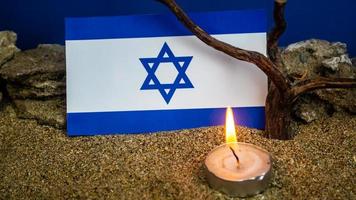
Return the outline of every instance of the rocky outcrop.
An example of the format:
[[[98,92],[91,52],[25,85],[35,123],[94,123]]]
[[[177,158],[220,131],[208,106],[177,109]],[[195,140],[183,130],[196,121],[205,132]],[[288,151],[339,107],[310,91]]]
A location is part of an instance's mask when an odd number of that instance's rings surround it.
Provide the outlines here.
[[[355,57],[351,59],[354,69],[356,68],[356,57]]]
[[[332,43],[322,40],[317,40],[313,39],[292,44],[283,50],[281,54],[281,61],[283,65],[283,70],[290,80],[296,83],[302,80],[319,77],[356,78],[356,69],[353,65],[352,62],[347,53],[347,48],[346,44],[338,42]],[[317,90],[305,95],[298,99],[295,108],[295,116],[303,121],[308,123],[326,116],[336,110],[345,110],[356,114],[356,89],[325,89],[323,90]]]
[[[65,104],[64,98],[52,98],[54,99],[44,100],[27,99],[25,100],[13,100],[17,110],[17,114],[18,118],[33,119],[37,120],[40,124],[49,125],[58,128],[65,128],[65,117],[66,113]]]
[[[65,83],[64,79],[65,73],[65,60],[64,47],[59,45],[40,45],[35,49],[29,50],[17,53],[13,59],[5,64],[0,70],[0,74],[7,82],[9,95],[15,99],[38,98],[43,98],[64,95],[65,93]]]
[[[299,99],[294,106],[293,111],[294,116],[303,121],[304,122],[309,123],[322,118],[328,117],[328,116],[332,110],[331,105],[318,98],[318,97],[313,94],[308,94]]]
[[[284,71],[292,81],[297,81],[301,79],[313,78],[321,76],[328,77],[338,77],[351,78],[355,77],[354,69],[352,71],[352,63],[350,59],[347,54],[347,48],[346,44],[338,42],[334,43],[331,43],[327,41],[313,39],[292,44],[282,51],[281,57],[284,65]]]
[[[334,110],[336,111],[340,111],[345,110],[353,114],[356,114],[356,89],[326,89],[324,90],[319,90],[314,92],[318,97],[319,98],[332,105]]]
[[[0,75],[6,82],[7,93],[13,102],[17,110],[19,118],[34,119],[43,124],[51,125],[57,127],[64,127],[65,121],[65,65],[65,55],[64,47],[60,45],[50,44],[43,44],[34,49],[16,53],[11,61],[4,64],[0,70]]]
[[[16,43],[17,37],[16,33],[9,31],[0,31],[0,69],[2,65],[11,59],[12,59],[16,52],[17,52],[20,50],[16,47]]]
[[[16,47],[16,43],[17,37],[16,33],[9,31],[0,31],[0,68],[1,70],[2,65],[7,62],[13,58],[16,52],[21,51]],[[4,82],[3,82],[0,77],[0,103],[1,103],[3,98],[3,94]]]

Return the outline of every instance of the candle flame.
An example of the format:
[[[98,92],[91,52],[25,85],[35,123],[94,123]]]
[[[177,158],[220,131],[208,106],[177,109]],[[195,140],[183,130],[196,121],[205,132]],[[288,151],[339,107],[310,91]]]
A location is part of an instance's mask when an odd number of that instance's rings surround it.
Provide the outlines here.
[[[228,107],[226,111],[226,118],[225,129],[226,139],[226,143],[230,143],[237,142],[236,132],[234,118],[233,112],[231,108],[232,107]]]

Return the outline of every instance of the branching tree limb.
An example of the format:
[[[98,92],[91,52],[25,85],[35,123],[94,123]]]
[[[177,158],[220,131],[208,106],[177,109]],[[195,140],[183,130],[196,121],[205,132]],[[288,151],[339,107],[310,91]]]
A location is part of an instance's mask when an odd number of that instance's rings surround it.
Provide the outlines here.
[[[220,51],[237,59],[255,64],[258,67],[267,75],[271,82],[266,102],[265,113],[266,111],[266,132],[268,137],[278,139],[289,139],[291,136],[289,126],[290,128],[291,115],[293,103],[300,95],[313,90],[325,88],[347,88],[356,87],[356,79],[336,78],[320,78],[302,81],[294,85],[283,74],[279,69],[277,60],[279,51],[278,50],[278,41],[279,39],[286,29],[287,25],[284,15],[285,7],[288,0],[275,0],[274,9],[274,15],[275,25],[268,37],[268,52],[269,58],[257,52],[246,50],[230,45],[211,36],[205,31],[193,22],[182,9],[174,0],[158,0],[166,5],[181,22],[197,37],[203,42],[219,51]]]
[[[292,90],[291,91],[292,94],[294,99],[297,99],[301,94],[318,89],[333,88],[356,88],[356,79],[346,78],[318,78],[316,79],[310,79],[300,82],[293,86]]]
[[[165,4],[176,16],[186,27],[202,41],[208,45],[233,57],[240,60],[252,63],[259,67],[275,84],[279,90],[284,91],[288,90],[290,87],[290,83],[279,70],[275,64],[269,59],[261,53],[246,50],[238,48],[219,40],[211,36],[192,21],[182,9],[177,4],[174,0],[158,0]],[[274,36],[273,39],[277,39]]]
[[[274,10],[274,17],[275,25],[270,33],[269,32],[268,39],[268,43],[267,41],[268,47],[268,55],[270,59],[274,62],[275,62],[277,58],[278,48],[278,41],[279,39],[285,31],[287,27],[287,23],[284,17],[285,8],[287,0],[277,0],[275,1]]]

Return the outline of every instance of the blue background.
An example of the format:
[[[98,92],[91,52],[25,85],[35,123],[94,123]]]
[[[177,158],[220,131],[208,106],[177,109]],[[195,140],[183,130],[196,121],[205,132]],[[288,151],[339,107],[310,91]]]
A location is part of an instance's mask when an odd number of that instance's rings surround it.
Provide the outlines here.
[[[167,8],[154,0],[32,0],[1,0],[0,23],[0,30],[8,29],[13,30],[18,33],[18,46],[23,49],[31,48],[35,47],[38,43],[64,43],[64,17],[89,16],[104,16],[155,13],[165,13],[169,12]],[[287,7],[286,17],[289,26],[281,41],[282,45],[310,38],[319,38],[331,41],[341,41],[347,43],[349,47],[349,52],[352,56],[356,56],[356,0],[289,0]],[[273,0],[177,0],[180,5],[187,11],[192,12],[226,10],[266,8],[267,10],[269,27],[273,24],[272,16]]]

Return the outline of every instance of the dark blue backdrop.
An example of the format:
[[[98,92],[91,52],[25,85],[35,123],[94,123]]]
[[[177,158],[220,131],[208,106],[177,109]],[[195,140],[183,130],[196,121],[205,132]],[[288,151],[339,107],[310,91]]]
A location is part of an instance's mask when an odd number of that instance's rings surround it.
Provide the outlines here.
[[[39,43],[64,43],[64,18],[71,16],[87,16],[120,15],[150,13],[161,13],[168,12],[167,8],[154,0],[32,0],[1,0],[0,21],[0,30],[9,29],[16,31],[18,34],[18,46],[23,49],[35,47]],[[290,26],[281,41],[282,45],[310,38],[319,38],[334,41],[341,41],[348,44],[350,54],[356,56],[356,0],[289,0],[286,17]],[[191,12],[222,10],[245,9],[266,8],[269,15],[269,26],[272,26],[272,14],[273,0],[177,0],[184,9]]]

